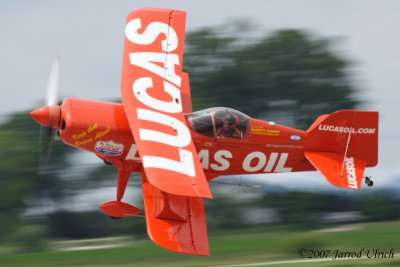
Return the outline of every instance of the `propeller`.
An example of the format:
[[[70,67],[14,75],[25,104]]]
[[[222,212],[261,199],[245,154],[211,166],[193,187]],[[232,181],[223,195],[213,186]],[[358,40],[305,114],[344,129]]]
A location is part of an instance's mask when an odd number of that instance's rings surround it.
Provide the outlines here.
[[[58,98],[60,83],[60,63],[57,57],[52,66],[48,80],[47,86],[46,99],[46,106],[38,108],[31,112],[31,116],[38,122],[42,125],[40,132],[40,151],[41,161],[45,166],[50,156],[51,152],[53,143],[55,139],[57,133],[57,129],[60,124],[61,113],[61,109],[58,105]]]
[[[60,83],[60,63],[58,58],[56,58],[53,63],[50,73],[47,85],[47,95],[46,104],[51,107],[57,106],[58,104],[58,98]]]

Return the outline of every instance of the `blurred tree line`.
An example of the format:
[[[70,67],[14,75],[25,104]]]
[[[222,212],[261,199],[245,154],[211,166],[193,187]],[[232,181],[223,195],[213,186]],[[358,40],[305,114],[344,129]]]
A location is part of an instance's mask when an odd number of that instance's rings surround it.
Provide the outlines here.
[[[245,35],[249,29],[246,23],[241,22],[237,24],[199,30],[187,34],[187,46],[184,66],[191,76],[191,87],[194,98],[194,106],[200,108],[212,106],[228,106],[242,111],[253,117],[278,120],[289,126],[306,129],[319,115],[333,112],[337,110],[354,108],[358,104],[354,96],[356,89],[352,84],[348,74],[351,63],[334,51],[336,40],[317,37],[306,31],[294,30],[279,30],[261,38],[252,40]]]
[[[256,39],[246,37],[247,28],[244,22],[233,25],[211,28],[205,28],[188,33],[184,69],[190,73],[193,102],[195,109],[213,106],[227,106],[235,108],[255,117],[275,120],[293,127],[306,128],[320,115],[340,109],[355,108],[359,103],[354,97],[355,89],[348,75],[349,61],[336,53],[334,49],[334,40],[325,39],[301,30],[280,30]],[[13,243],[28,249],[40,249],[40,242],[48,238],[82,238],[113,235],[146,234],[144,218],[131,218],[115,221],[108,218],[97,210],[82,212],[64,209],[62,203],[66,203],[84,190],[116,184],[116,170],[109,166],[99,165],[89,170],[82,168],[68,174],[65,170],[73,170],[74,164],[70,159],[74,150],[57,141],[53,148],[52,158],[44,170],[39,169],[39,125],[30,118],[28,111],[11,115],[8,121],[0,125],[0,226],[0,243]],[[243,212],[254,207],[267,207],[274,210],[280,219],[276,223],[304,226],[314,226],[322,223],[317,214],[329,211],[359,211],[363,216],[359,221],[398,219],[399,201],[383,194],[356,197],[295,192],[269,192],[250,202],[236,204],[229,195],[206,202],[210,229],[244,227],[247,223],[238,219]],[[31,210],[36,208],[43,209],[41,215],[29,215]],[[79,177],[80,181],[70,177]]]
[[[400,219],[400,200],[393,195],[383,191],[378,191],[366,193],[362,192],[354,192],[348,193],[342,188],[340,193],[297,192],[277,191],[272,190],[255,192],[251,193],[259,196],[246,201],[246,192],[242,197],[235,192],[230,196],[218,197],[216,201],[212,200],[207,202],[207,213],[210,229],[224,229],[250,227],[265,225],[289,225],[295,227],[306,229],[315,229],[343,224],[354,223],[378,221],[396,220]],[[255,213],[249,213],[252,209]]]

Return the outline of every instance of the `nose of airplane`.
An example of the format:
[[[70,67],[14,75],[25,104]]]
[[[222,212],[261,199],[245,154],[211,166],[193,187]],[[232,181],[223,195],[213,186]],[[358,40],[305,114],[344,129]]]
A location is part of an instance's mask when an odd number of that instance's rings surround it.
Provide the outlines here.
[[[59,106],[44,106],[34,110],[30,113],[33,119],[34,119],[43,126],[52,128],[56,128],[59,126],[61,114],[61,110]]]

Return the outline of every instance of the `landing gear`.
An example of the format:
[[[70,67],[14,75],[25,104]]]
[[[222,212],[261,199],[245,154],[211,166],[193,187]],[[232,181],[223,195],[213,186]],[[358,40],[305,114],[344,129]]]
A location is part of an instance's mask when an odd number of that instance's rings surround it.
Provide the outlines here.
[[[112,162],[108,161],[110,160],[104,159],[103,162],[107,165],[113,165]]]
[[[118,175],[117,194],[117,199],[113,201],[106,202],[100,205],[100,209],[109,216],[113,219],[120,219],[127,216],[137,215],[137,214],[141,213],[141,209],[138,208],[122,201],[125,192],[131,172],[123,170],[124,169],[119,169]]]
[[[141,209],[138,208],[127,203],[120,201],[122,200],[118,200],[116,201],[111,201],[104,203],[100,205],[100,209],[110,217],[110,218],[115,219],[120,219],[124,217],[136,215],[142,212]]]
[[[365,182],[367,185],[367,186],[372,187],[374,183],[371,179],[371,177],[370,176],[366,176],[365,178],[364,176]]]

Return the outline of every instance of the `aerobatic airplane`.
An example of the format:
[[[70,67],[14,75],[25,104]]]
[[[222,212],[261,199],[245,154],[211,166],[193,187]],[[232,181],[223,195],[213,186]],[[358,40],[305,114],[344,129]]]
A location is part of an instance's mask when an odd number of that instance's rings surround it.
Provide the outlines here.
[[[123,104],[68,98],[59,106],[56,98],[58,83],[58,62],[54,65],[48,88],[48,104],[31,112],[33,118],[48,129],[58,133],[65,144],[94,153],[106,163],[114,165],[118,170],[118,179],[116,200],[104,203],[99,208],[113,219],[136,215],[143,211],[122,201],[131,172],[141,172],[145,214],[149,237],[160,246],[176,252],[197,255],[210,255],[203,199],[213,198],[208,182],[221,175],[293,172],[319,170],[333,186],[360,190],[365,168],[376,166],[378,159],[378,112],[368,111],[343,110],[321,116],[305,131],[299,130],[252,118],[234,109],[218,107],[193,112],[192,108],[188,74],[182,71],[186,15],[184,11],[145,8],[129,13],[125,30],[125,41],[121,91]],[[372,181],[367,177],[364,181],[371,187]]]

